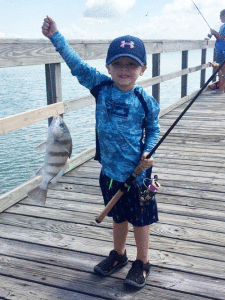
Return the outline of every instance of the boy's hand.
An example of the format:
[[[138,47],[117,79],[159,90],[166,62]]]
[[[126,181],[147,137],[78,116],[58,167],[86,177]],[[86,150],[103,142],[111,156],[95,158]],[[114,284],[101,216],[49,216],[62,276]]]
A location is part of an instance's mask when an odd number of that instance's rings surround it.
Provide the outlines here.
[[[51,18],[47,16],[44,20],[43,26],[42,27],[42,31],[43,35],[49,38],[53,36],[55,32],[56,34],[57,30],[58,32],[56,24]]]
[[[148,159],[146,159],[146,156],[149,154],[146,152],[144,152],[141,158],[140,167],[143,169],[141,170],[146,170],[150,168],[153,164],[154,160],[153,157],[151,157]]]
[[[213,29],[210,29],[212,35],[216,36],[218,33],[218,32]]]

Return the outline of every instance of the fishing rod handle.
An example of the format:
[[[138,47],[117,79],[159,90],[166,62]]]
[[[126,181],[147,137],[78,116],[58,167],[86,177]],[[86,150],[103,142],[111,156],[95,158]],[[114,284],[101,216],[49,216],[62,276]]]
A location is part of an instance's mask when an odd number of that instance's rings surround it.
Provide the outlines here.
[[[143,170],[139,164],[133,171],[132,175],[124,182],[124,186],[119,190],[117,192],[114,196],[108,203],[101,213],[100,213],[98,217],[94,218],[97,223],[101,223],[105,217],[113,207],[126,191],[131,183],[135,180],[135,179]]]
[[[119,190],[118,190],[116,194],[114,196],[109,202],[107,205],[98,217],[95,218],[95,220],[97,223],[101,223],[105,217],[117,202],[122,196],[124,193],[123,191]]]

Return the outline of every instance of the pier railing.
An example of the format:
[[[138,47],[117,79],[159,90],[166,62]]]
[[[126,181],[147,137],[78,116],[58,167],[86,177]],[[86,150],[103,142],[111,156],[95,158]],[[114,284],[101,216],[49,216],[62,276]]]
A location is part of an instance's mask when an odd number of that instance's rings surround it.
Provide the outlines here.
[[[4,68],[31,65],[45,65],[47,100],[47,105],[43,107],[24,112],[19,114],[0,119],[0,134],[2,134],[33,124],[60,114],[64,114],[78,109],[87,106],[94,104],[94,97],[88,96],[66,101],[62,101],[61,75],[61,64],[63,61],[52,45],[48,40],[0,39],[0,68]],[[196,41],[182,40],[144,40],[147,54],[152,54],[152,77],[137,83],[145,87],[152,86],[152,95],[160,102],[160,83],[170,80],[177,77],[181,77],[181,99],[167,108],[163,109],[160,113],[161,116],[168,111],[192,98],[197,91],[187,96],[187,80],[188,74],[201,70],[200,81],[200,88],[205,82],[205,70],[210,66],[206,61],[206,54],[207,48],[214,48],[214,42],[209,40],[200,40]],[[73,40],[68,43],[78,52],[82,59],[94,59],[105,58],[110,40],[88,41]],[[41,176],[36,176],[8,192],[0,195],[0,212],[1,212],[27,196],[27,192],[39,184],[41,180]],[[167,74],[160,75],[160,57],[161,53],[172,52],[177,52],[182,51],[181,70]],[[95,149],[93,147],[78,154],[71,158],[67,172],[94,156]],[[188,68],[188,51],[197,49],[201,50],[201,61],[198,66]]]

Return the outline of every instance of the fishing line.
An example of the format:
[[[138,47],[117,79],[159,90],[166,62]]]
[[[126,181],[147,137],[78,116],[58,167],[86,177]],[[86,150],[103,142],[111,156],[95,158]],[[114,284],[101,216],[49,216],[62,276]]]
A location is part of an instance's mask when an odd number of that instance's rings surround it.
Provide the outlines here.
[[[204,20],[210,29],[211,29],[211,28],[207,21],[206,20],[197,6],[194,2],[195,1],[191,0],[197,9]],[[211,38],[212,36],[212,34],[208,34],[208,38]]]
[[[195,1],[191,0],[197,9],[204,20],[210,29],[211,29],[211,28],[207,21],[206,20],[197,6],[194,2]]]

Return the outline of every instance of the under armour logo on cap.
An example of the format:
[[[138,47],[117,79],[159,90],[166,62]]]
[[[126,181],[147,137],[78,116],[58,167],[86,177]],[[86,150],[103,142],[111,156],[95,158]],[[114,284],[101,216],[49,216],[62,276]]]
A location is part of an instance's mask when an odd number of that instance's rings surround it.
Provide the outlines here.
[[[124,40],[120,42],[122,43],[121,44],[120,47],[124,48],[126,44],[127,45],[130,46],[130,49],[134,48],[134,44],[135,44],[133,41],[127,42]]]
[[[145,47],[143,41],[136,37],[128,35],[127,35],[115,39],[111,42],[107,53],[106,62],[107,65],[111,64],[113,61],[121,57],[129,57],[135,60],[142,66],[146,65],[146,54]]]

